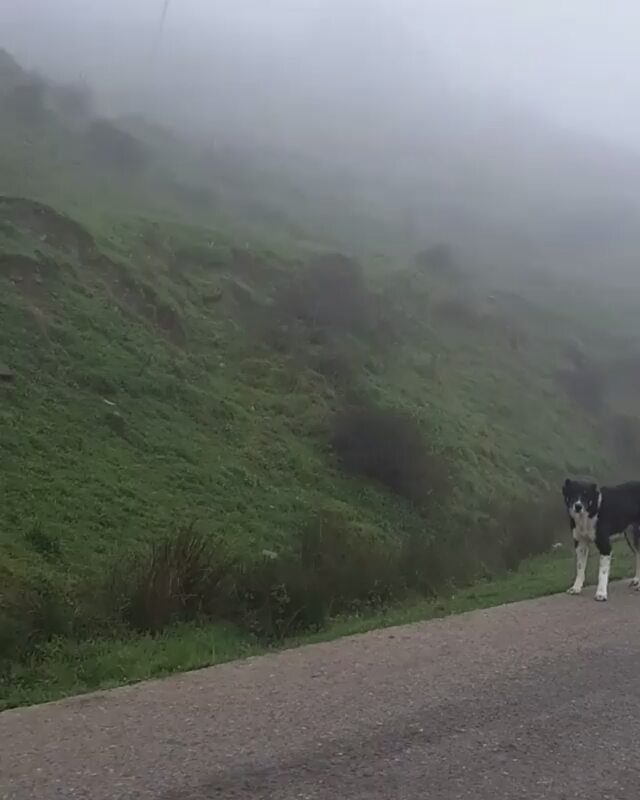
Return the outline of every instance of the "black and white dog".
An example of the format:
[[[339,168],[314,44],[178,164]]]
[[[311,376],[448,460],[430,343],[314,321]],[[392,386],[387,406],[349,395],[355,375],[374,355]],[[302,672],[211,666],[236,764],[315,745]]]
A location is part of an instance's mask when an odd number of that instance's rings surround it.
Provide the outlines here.
[[[576,577],[573,586],[568,590],[568,594],[579,594],[583,588],[590,544],[595,543],[600,555],[598,582],[595,599],[599,601],[607,601],[611,556],[611,541],[615,537],[626,532],[627,528],[632,527],[632,536],[630,544],[635,553],[635,576],[631,582],[632,587],[640,590],[640,482],[632,482],[610,487],[599,487],[594,483],[581,482],[567,479],[563,486],[563,495],[569,518],[576,551]]]

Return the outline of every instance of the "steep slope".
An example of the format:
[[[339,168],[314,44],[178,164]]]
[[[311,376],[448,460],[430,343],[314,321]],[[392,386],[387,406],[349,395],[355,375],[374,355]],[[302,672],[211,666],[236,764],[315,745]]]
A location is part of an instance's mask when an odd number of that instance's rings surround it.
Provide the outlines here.
[[[635,297],[592,296],[588,288],[532,276],[497,286],[483,282],[442,247],[431,247],[410,261],[354,260],[312,245],[275,213],[270,226],[244,208],[256,179],[228,161],[218,207],[203,187],[197,159],[186,145],[139,119],[114,122],[94,119],[80,101],[62,103],[59,87],[41,87],[12,64],[4,66],[0,217],[0,398],[3,502],[0,506],[0,643],[7,686],[22,676],[57,642],[156,633],[177,621],[225,621],[268,639],[320,625],[332,614],[379,605],[517,566],[523,557],[549,548],[558,505],[555,483],[565,471],[605,474],[640,460],[640,427],[632,405],[635,387],[628,375],[638,357]],[[224,207],[239,209],[232,225],[224,225]]]

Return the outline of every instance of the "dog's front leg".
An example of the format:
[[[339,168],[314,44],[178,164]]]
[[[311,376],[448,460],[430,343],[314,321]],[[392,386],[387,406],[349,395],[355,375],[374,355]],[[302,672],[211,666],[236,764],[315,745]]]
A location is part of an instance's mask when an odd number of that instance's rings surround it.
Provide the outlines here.
[[[597,590],[595,596],[595,601],[606,601],[608,598],[608,586],[611,562],[611,550],[610,535],[608,531],[600,529],[596,531],[596,542],[600,555]]]
[[[589,546],[587,542],[579,541],[575,542],[576,562],[576,575],[574,583],[568,591],[569,594],[575,595],[580,594],[583,588],[585,580],[588,557]]]

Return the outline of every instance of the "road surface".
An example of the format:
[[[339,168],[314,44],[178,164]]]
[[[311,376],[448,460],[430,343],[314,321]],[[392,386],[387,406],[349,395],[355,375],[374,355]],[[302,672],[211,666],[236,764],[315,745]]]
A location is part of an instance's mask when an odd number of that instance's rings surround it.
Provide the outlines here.
[[[608,604],[594,603],[590,586],[582,597],[557,596],[354,637],[53,704],[0,714],[0,798],[13,800],[110,799],[202,800],[212,798],[295,800],[387,800],[423,798],[438,800],[546,800],[638,800],[640,796],[640,594],[614,583]]]

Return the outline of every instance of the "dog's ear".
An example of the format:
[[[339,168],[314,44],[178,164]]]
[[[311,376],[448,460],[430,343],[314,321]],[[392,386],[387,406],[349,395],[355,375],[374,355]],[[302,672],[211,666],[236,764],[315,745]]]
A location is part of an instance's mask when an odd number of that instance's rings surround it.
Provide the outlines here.
[[[566,494],[570,488],[571,482],[569,478],[566,478],[565,480],[562,488],[563,494]]]
[[[590,491],[592,492],[594,496],[598,494],[599,488],[598,490],[598,486],[596,483],[592,483],[590,486]]]

